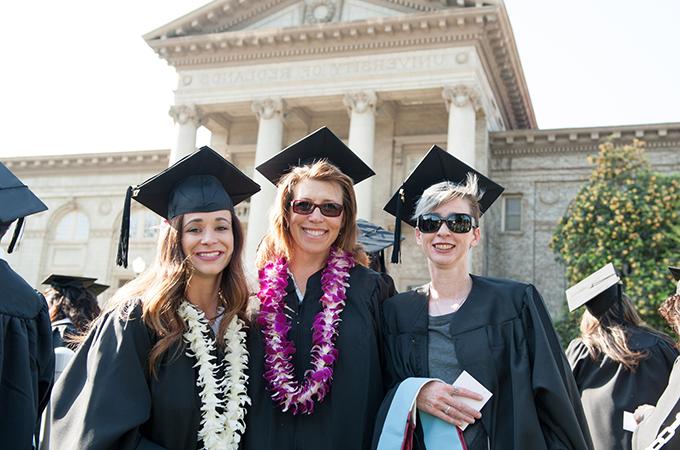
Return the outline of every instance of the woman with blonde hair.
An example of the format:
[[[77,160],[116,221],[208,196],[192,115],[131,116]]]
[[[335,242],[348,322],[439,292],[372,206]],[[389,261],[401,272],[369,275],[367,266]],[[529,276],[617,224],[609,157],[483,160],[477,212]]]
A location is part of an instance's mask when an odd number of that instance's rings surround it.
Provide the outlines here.
[[[631,300],[622,290],[622,285],[612,263],[608,264],[567,291],[567,296],[572,310],[582,305],[586,307],[581,320],[580,335],[569,344],[566,353],[580,393],[585,414],[590,428],[595,450],[631,450],[632,429],[623,426],[626,419],[640,404],[655,403],[663,391],[678,353],[669,337],[645,325],[636,310]]]
[[[378,450],[407,449],[523,450],[590,449],[590,439],[574,382],[541,296],[532,284],[470,274],[470,255],[481,240],[480,217],[504,191],[502,187],[437,146],[432,147],[385,207],[386,211],[415,228],[415,239],[427,260],[430,281],[417,289],[391,297],[383,305],[387,370],[390,390],[379,415],[375,443]]]
[[[244,426],[245,407],[248,402],[246,369],[248,358],[245,346],[245,314],[248,292],[242,264],[243,234],[234,206],[259,190],[259,186],[212,150],[205,147],[133,189],[129,188],[124,211],[118,262],[127,266],[127,224],[131,197],[168,220],[161,229],[155,263],[150,269],[118,291],[102,315],[96,322],[56,386],[53,395],[51,445],[53,449],[237,449]]]
[[[384,395],[383,382],[380,319],[381,301],[390,294],[381,275],[365,267],[366,255],[357,243],[355,184],[374,173],[325,127],[287,148],[256,169],[277,185],[277,194],[269,230],[258,251],[257,265],[260,270],[256,327],[249,336],[250,370],[249,393],[253,401],[247,417],[247,429],[242,446],[246,450],[278,449],[283,450],[364,450],[370,447],[373,419]]]

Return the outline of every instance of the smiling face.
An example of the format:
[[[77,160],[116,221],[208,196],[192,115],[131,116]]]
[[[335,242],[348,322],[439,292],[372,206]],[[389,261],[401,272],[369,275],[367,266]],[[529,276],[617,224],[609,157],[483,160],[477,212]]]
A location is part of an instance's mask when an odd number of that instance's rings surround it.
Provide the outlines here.
[[[190,263],[194,270],[194,276],[215,277],[221,273],[229,263],[234,249],[234,237],[232,227],[232,216],[230,211],[226,210],[207,213],[188,213],[184,215],[181,239],[182,250],[189,259]]]
[[[299,254],[317,255],[328,254],[330,248],[336,240],[340,231],[343,222],[344,212],[337,217],[327,217],[322,215],[320,209],[316,208],[308,215],[297,214],[289,208],[289,219],[290,233],[293,241],[294,253]],[[337,183],[310,179],[305,179],[296,185],[293,191],[293,200],[306,200],[316,204],[331,202],[343,205],[342,189]]]
[[[451,232],[445,223],[442,223],[438,231],[434,233],[424,233],[416,228],[415,234],[417,243],[422,249],[430,264],[442,269],[453,268],[460,268],[467,271],[467,262],[469,250],[478,244],[480,239],[480,228],[474,228],[468,232],[463,234]],[[437,207],[432,212],[444,218],[454,213],[472,214],[472,208],[469,202],[462,198],[455,198]]]

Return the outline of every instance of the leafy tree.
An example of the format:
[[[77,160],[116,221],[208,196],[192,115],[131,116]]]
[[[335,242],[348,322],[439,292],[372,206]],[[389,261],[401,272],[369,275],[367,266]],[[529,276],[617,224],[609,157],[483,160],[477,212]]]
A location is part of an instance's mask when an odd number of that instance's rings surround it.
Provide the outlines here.
[[[653,172],[644,152],[644,142],[637,140],[625,145],[615,145],[611,139],[600,145],[598,155],[589,157],[589,162],[596,165],[588,183],[583,186],[568,208],[553,234],[551,247],[565,265],[568,282],[574,284],[610,261],[623,273],[624,290],[633,300],[639,313],[648,324],[658,329],[669,330],[657,312],[658,305],[667,298],[675,286],[666,266],[680,263],[680,226],[678,222],[680,211],[680,175],[663,175]],[[578,333],[579,314],[569,314],[557,327],[566,345]]]

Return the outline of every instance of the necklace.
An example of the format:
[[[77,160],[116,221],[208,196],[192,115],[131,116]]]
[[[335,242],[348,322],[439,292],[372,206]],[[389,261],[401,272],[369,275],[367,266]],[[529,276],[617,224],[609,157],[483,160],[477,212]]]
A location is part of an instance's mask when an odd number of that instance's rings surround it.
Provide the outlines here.
[[[311,368],[306,372],[302,382],[296,381],[292,359],[296,351],[295,345],[286,337],[292,326],[290,320],[284,313],[286,288],[288,283],[288,261],[284,258],[269,262],[259,272],[260,288],[258,295],[261,304],[258,322],[262,327],[265,352],[264,364],[265,368],[264,377],[268,384],[272,399],[285,412],[290,410],[294,414],[312,414],[316,402],[321,402],[329,392],[333,374],[333,366],[339,354],[335,346],[341,314],[344,309],[350,269],[356,264],[352,254],[335,247],[331,247],[328,259],[321,276],[323,294],[319,301],[323,308],[314,318],[311,357]]]
[[[223,376],[216,376],[218,367],[214,362],[215,341],[210,338],[208,322],[203,312],[187,301],[183,301],[178,310],[179,315],[187,324],[187,329],[183,335],[183,339],[188,345],[186,355],[197,360],[198,373],[196,384],[200,388],[201,408],[201,425],[197,435],[206,450],[221,449],[237,450],[244,429],[245,405],[251,403],[247,393],[247,381],[246,368],[248,364],[248,353],[246,349],[246,335],[243,321],[235,315],[227,327],[224,337],[226,352],[223,362],[226,366]],[[217,395],[220,390],[223,396]]]
[[[429,285],[428,290],[428,297],[431,304],[434,308],[437,315],[443,315],[457,312],[469,296],[472,288],[472,281],[470,277],[466,283],[465,294],[459,297],[448,299],[436,298],[438,299],[433,299],[431,293],[432,284]]]

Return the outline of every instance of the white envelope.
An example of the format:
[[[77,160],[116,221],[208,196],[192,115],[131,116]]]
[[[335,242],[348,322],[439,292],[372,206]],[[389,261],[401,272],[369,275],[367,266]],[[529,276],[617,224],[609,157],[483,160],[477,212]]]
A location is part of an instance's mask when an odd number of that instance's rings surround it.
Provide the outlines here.
[[[627,431],[634,432],[636,429],[638,424],[637,423],[634,417],[634,414],[630,412],[626,411],[624,411],[623,416],[623,429]]]
[[[482,396],[482,400],[475,400],[465,397],[456,396],[456,400],[467,405],[476,411],[481,411],[482,407],[486,404],[493,394],[467,372],[463,371],[461,375],[454,381],[453,386],[457,388],[464,388]],[[460,428],[463,430],[468,426],[466,424]]]

